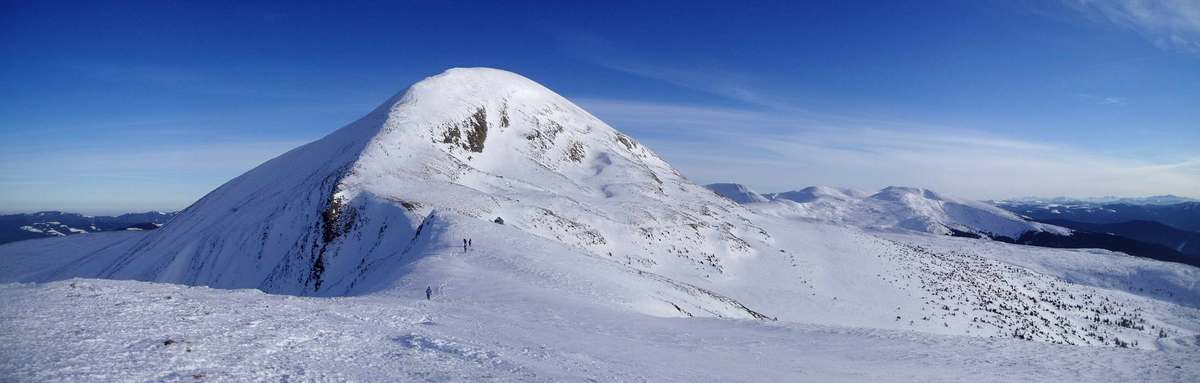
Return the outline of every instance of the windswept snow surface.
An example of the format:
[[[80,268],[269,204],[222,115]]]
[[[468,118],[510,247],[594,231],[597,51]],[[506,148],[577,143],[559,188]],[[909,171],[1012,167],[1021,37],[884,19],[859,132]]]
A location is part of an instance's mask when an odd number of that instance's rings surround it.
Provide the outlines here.
[[[606,309],[549,294],[472,296],[458,292],[459,284],[446,284],[432,301],[425,301],[421,291],[342,298],[311,298],[263,294],[255,290],[225,290],[140,282],[80,279],[38,284],[0,284],[0,338],[0,381],[464,381],[545,382],[557,381],[644,382],[769,382],[792,381],[851,382],[973,381],[988,382],[1187,382],[1200,378],[1195,350],[1170,352],[1056,345],[1010,339],[992,339],[793,323],[740,320],[657,318]]]
[[[927,234],[940,228],[973,227],[999,235],[1032,227],[982,206],[916,189],[887,189],[874,195],[831,189],[765,196],[770,201],[740,205],[688,181],[648,149],[540,85],[512,73],[489,69],[455,69],[422,81],[357,122],[259,166],[215,190],[157,231],[88,234],[0,245],[0,321],[1,380],[408,380],[597,381],[992,380],[1195,380],[1200,329],[1200,270],[1185,265],[1136,259],[1117,253],[1032,248]],[[816,218],[842,208],[856,216],[917,217],[921,219],[835,221]],[[434,291],[434,301],[422,300],[427,287]]]

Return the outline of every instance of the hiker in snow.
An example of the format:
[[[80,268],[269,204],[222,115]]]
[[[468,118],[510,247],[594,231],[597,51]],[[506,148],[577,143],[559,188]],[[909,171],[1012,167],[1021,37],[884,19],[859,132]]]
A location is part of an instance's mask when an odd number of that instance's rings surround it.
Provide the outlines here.
[[[473,247],[472,240],[473,239],[469,238],[467,239],[468,247]]]
[[[427,300],[431,300],[431,296],[432,292],[431,286],[428,286],[426,290]]]
[[[467,250],[468,245],[468,241],[465,237],[463,240],[463,247],[465,253]]]

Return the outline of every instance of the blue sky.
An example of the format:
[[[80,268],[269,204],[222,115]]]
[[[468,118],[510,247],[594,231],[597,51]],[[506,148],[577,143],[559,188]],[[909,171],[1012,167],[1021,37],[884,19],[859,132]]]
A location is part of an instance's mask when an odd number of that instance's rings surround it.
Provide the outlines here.
[[[0,174],[0,212],[57,209],[92,212],[182,208],[220,184],[267,159],[346,124],[412,83],[450,67],[485,66],[517,71],[570,98],[617,128],[644,141],[696,182],[739,181],[762,191],[778,191],[818,184],[870,189],[891,185],[912,185],[979,199],[1030,195],[1127,196],[1172,193],[1200,198],[1200,3],[1192,0],[1057,1],[785,2],[738,5],[696,2],[596,3],[348,2],[340,5],[296,2],[115,2],[0,1]]]

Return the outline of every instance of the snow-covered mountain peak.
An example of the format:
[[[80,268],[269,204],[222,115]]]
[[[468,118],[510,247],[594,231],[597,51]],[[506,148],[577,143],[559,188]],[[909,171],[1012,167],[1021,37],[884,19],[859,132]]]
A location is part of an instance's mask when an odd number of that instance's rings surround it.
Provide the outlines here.
[[[810,186],[800,190],[769,194],[771,199],[782,199],[800,203],[812,202],[823,199],[830,199],[840,201],[847,201],[863,198],[867,194],[851,189],[838,188],[823,186]]]
[[[489,149],[515,149],[499,139],[515,135],[536,137],[540,132],[552,135],[539,143],[548,144],[565,126],[550,126],[540,129],[542,124],[578,122],[570,118],[595,119],[562,97],[533,81],[511,72],[487,68],[456,68],[428,78],[413,85],[390,107],[387,120],[373,141],[384,144],[418,139],[438,144],[437,148],[452,153],[465,160],[473,158]]]
[[[768,198],[752,190],[748,187],[744,185],[735,183],[712,183],[704,186],[716,194],[741,204],[750,203],[767,202]]]
[[[935,192],[919,188],[891,186],[883,189],[869,198],[878,202],[878,210],[889,211],[898,221],[896,226],[907,229],[943,234],[959,231],[990,235],[997,235],[1015,238],[1025,232],[1038,229],[1038,225],[1024,220],[1012,213],[985,203],[945,196]]]
[[[663,182],[658,173],[673,174],[674,170],[651,151],[542,85],[514,73],[490,68],[457,68],[428,78],[414,85],[390,107],[387,118],[380,130],[365,147],[348,176],[341,183],[342,190],[360,188],[380,194],[390,194],[394,187],[385,181],[398,172],[460,184],[478,189],[486,189],[502,178],[528,182],[540,187],[573,189],[599,176],[621,174],[629,185],[637,184],[655,190],[661,189]],[[564,175],[571,185],[544,185],[548,183],[561,184]]]
[[[871,196],[871,198],[875,199],[893,201],[901,201],[917,199],[925,199],[937,201],[947,201],[947,198],[933,191],[921,188],[902,186],[887,186]]]
[[[339,221],[358,215],[356,209],[378,199],[422,217],[437,208],[490,221],[497,218],[526,231],[600,254],[626,257],[628,262],[655,268],[684,259],[695,263],[676,265],[697,276],[722,273],[721,258],[753,252],[743,236],[767,239],[760,229],[749,227],[741,206],[719,198],[684,178],[655,153],[544,86],[514,73],[492,69],[454,69],[418,82],[392,105],[378,133],[366,145],[337,185],[329,215]],[[684,250],[683,242],[687,242],[687,256],[664,255]]]
[[[771,243],[768,233],[750,223],[744,208],[688,181],[653,152],[552,91],[517,74],[492,68],[453,69],[421,81],[359,120],[323,138],[285,153],[226,183],[184,211],[169,225],[139,238],[136,246],[95,257],[55,273],[208,285],[216,287],[250,287],[278,293],[335,295],[387,288],[413,254],[432,254],[416,245],[433,240],[425,223],[433,216],[457,217],[444,225],[465,226],[463,219],[495,222],[585,253],[688,283],[723,276],[728,262],[757,253],[752,243]]]

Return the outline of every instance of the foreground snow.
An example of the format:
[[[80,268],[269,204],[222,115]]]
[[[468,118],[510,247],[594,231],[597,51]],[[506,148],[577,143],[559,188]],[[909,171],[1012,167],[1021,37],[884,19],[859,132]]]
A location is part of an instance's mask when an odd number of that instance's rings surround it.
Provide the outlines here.
[[[1062,381],[1195,381],[1200,378],[1197,350],[1158,351],[1053,345],[1039,342],[935,335],[923,333],[742,320],[656,318],[639,314],[539,299],[516,305],[501,301],[489,304],[446,293],[426,302],[417,290],[405,296],[386,295],[346,298],[305,298],[264,294],[254,290],[224,290],[142,282],[76,279],[45,284],[0,284],[0,381],[194,381],[312,380],[421,381]]]

